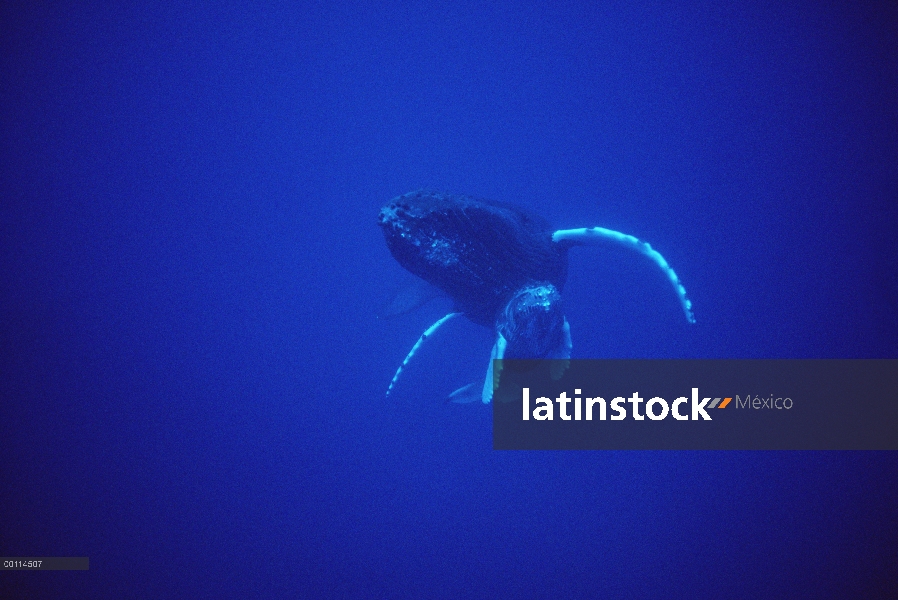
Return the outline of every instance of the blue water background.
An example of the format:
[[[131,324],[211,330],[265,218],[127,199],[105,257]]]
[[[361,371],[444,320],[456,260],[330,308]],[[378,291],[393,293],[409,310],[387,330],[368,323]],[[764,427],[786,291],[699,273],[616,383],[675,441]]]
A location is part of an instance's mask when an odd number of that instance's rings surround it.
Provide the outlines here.
[[[439,300],[401,319],[379,320],[374,316],[408,277],[389,255],[375,220],[380,205],[420,186],[516,203],[562,227],[603,226],[639,236],[664,254],[691,294],[698,323],[689,327],[664,276],[644,257],[614,250],[574,249],[565,297],[576,357],[898,358],[898,11],[894,3],[805,2],[612,2],[206,3],[4,4],[0,12],[0,474],[0,553],[6,556],[90,556],[88,572],[1,573],[0,584],[8,597],[308,598],[888,597],[896,591],[898,460],[894,452],[492,452],[489,408],[443,403],[450,390],[483,377],[492,339],[486,329],[455,320],[428,342],[388,400],[383,396],[390,377],[420,333],[449,307]]]

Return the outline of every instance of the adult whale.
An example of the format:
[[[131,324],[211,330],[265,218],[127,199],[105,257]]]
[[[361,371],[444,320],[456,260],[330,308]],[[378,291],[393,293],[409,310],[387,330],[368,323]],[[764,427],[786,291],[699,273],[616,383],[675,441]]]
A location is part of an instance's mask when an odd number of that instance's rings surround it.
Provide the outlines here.
[[[511,205],[463,196],[419,190],[395,198],[380,210],[379,219],[390,252],[404,268],[440,289],[452,299],[455,310],[439,320],[424,332],[398,369],[386,392],[389,396],[402,370],[426,338],[452,317],[462,314],[477,324],[496,328],[496,337],[486,378],[479,396],[484,403],[491,401],[495,385],[492,359],[515,358],[569,359],[572,347],[570,329],[564,315],[561,294],[567,274],[569,249],[575,245],[616,244],[634,249],[654,261],[668,275],[690,324],[696,322],[684,288],[663,256],[635,237],[598,227],[554,231],[546,221]],[[452,399],[471,399],[472,385],[451,394]]]

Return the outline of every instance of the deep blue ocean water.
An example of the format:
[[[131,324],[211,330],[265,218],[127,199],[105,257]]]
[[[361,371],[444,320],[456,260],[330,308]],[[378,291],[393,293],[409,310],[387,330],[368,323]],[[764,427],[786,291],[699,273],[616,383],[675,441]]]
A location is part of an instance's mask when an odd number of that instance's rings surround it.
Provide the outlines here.
[[[3,597],[116,598],[898,598],[898,456],[891,452],[493,452],[489,407],[444,403],[452,389],[483,377],[493,333],[459,319],[450,323],[425,345],[386,400],[389,378],[422,331],[448,309],[438,300],[407,316],[382,321],[375,314],[409,278],[391,257],[375,220],[381,204],[421,186],[518,204],[562,227],[603,226],[639,236],[664,254],[690,292],[698,322],[688,326],[664,276],[640,255],[586,248],[573,250],[565,298],[577,358],[898,358],[898,9],[893,2],[587,2],[233,3],[107,3],[3,3],[0,13],[0,549],[3,556],[89,556],[89,572],[0,573]]]

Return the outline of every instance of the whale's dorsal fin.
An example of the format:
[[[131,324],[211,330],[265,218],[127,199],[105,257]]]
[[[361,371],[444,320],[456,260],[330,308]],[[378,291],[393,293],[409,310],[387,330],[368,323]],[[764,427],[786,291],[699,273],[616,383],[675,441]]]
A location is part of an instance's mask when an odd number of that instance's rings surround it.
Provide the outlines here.
[[[663,256],[646,243],[633,236],[600,227],[559,230],[552,235],[553,242],[560,243],[565,242],[576,245],[600,245],[606,243],[611,243],[624,246],[637,251],[651,259],[666,275],[671,282],[677,295],[687,319],[691,323],[695,323],[695,319],[692,309],[692,304],[686,295],[686,291],[673,269],[669,265]]]

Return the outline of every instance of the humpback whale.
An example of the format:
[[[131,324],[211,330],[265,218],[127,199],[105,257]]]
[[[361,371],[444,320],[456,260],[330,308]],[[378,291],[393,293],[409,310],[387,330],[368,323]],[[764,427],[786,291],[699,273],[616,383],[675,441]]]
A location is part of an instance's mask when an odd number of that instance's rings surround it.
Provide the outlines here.
[[[464,196],[419,190],[394,198],[380,210],[378,219],[391,254],[405,269],[436,287],[452,299],[455,309],[425,331],[401,364],[386,391],[389,396],[402,371],[426,339],[447,321],[461,314],[477,324],[496,329],[496,337],[480,398],[485,404],[491,401],[498,374],[493,372],[493,359],[513,358],[570,359],[572,345],[569,325],[564,315],[561,293],[567,276],[569,249],[576,245],[614,244],[631,248],[650,258],[667,276],[673,286],[688,321],[695,323],[691,304],[679,279],[662,255],[635,237],[601,227],[555,230],[543,219],[512,205]],[[471,399],[473,384],[452,392],[451,400]]]

